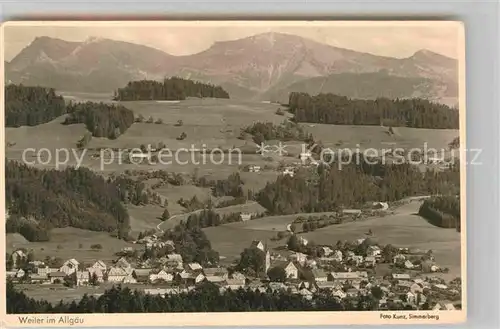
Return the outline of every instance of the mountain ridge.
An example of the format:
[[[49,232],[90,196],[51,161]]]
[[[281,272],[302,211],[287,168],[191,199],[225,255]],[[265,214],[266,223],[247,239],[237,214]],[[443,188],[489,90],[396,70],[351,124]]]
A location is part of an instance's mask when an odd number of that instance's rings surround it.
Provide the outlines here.
[[[389,75],[405,78],[423,78],[437,81],[436,84],[458,84],[458,66],[456,60],[426,49],[418,50],[411,56],[404,58],[396,58],[381,56],[333,46],[291,34],[271,32],[233,40],[218,41],[203,51],[190,55],[175,56],[149,46],[103,38],[89,38],[81,42],[69,41],[48,37],[38,37],[10,61],[6,63],[6,79],[15,83],[48,85],[58,89],[72,91],[109,92],[123,86],[130,80],[157,79],[175,75],[185,78],[191,78],[224,86],[235,91],[237,97],[263,97],[271,90],[278,90],[302,80],[344,73],[359,74],[384,72]]]

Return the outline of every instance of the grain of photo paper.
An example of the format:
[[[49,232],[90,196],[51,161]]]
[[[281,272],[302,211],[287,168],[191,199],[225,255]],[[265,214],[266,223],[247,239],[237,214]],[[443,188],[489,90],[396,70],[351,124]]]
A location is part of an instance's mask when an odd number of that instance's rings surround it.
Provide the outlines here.
[[[5,248],[0,275],[5,295],[0,300],[2,327],[128,326],[209,326],[375,324],[434,324],[464,322],[466,318],[465,165],[473,166],[481,151],[465,147],[465,52],[463,23],[451,21],[312,21],[13,21],[2,24],[3,124],[0,190],[6,194],[0,201],[5,220],[0,237]]]

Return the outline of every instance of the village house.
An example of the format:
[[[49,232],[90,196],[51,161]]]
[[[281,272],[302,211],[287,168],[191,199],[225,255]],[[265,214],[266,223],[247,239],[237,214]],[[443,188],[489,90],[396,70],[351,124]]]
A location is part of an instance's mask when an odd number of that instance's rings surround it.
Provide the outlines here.
[[[133,284],[137,283],[137,281],[133,275],[133,272],[129,272],[123,280],[122,282],[124,283]]]
[[[251,172],[259,172],[261,171],[261,167],[257,165],[251,165],[248,168],[250,173]]]
[[[67,275],[67,274],[63,272],[58,271],[56,272],[52,272],[48,274],[50,281],[52,284],[59,283],[63,283],[64,279]]]
[[[234,291],[240,288],[244,288],[245,286],[245,280],[237,279],[226,279],[226,288],[228,288]]]
[[[302,266],[305,266],[305,264],[307,260],[307,255],[303,253],[298,252],[294,252],[289,256],[289,260],[295,262],[296,262]]]
[[[396,264],[403,264],[405,262],[406,258],[403,254],[398,254],[393,257],[393,263]]]
[[[308,244],[308,240],[305,238],[301,236],[299,236],[298,239],[298,243],[303,246],[307,246]]]
[[[187,266],[190,271],[199,271],[203,270],[203,268],[199,263],[193,262],[195,263],[189,263]]]
[[[330,281],[316,281],[316,285],[317,289],[322,290],[332,290],[337,286],[334,282]]]
[[[123,268],[119,267],[112,267],[108,270],[107,277],[107,281],[112,282],[122,282],[128,274]]]
[[[404,267],[407,269],[413,269],[414,267],[413,263],[409,260],[406,260],[404,264]]]
[[[27,257],[27,255],[23,250],[19,249],[15,251],[11,254],[12,267],[15,268],[17,268],[18,267],[21,260],[25,260]]]
[[[332,296],[337,298],[341,300],[347,297],[347,294],[341,289],[336,289],[332,291]]]
[[[19,279],[23,278],[26,274],[26,272],[22,269],[18,269],[16,272],[15,277]]]
[[[298,269],[296,265],[292,262],[287,262],[289,263],[283,266],[284,265],[282,265],[285,271],[286,277],[286,278],[291,279],[297,279],[298,277]]]
[[[6,271],[6,277],[8,278],[12,278],[16,276],[17,271]]]
[[[360,266],[363,262],[364,261],[363,256],[359,255],[355,255],[351,257],[350,257],[349,261],[353,263],[356,266]]]
[[[266,248],[263,242],[258,240],[254,240],[251,245],[251,248],[256,248],[262,251],[265,251],[266,249]]]
[[[87,269],[90,271],[92,271],[97,269],[101,271],[102,272],[106,272],[107,268],[106,264],[101,260],[97,260],[92,266]]]
[[[330,258],[332,258],[336,261],[338,262],[342,262],[343,258],[343,256],[342,251],[338,250],[335,250],[333,253],[332,257]]]
[[[321,247],[321,250],[324,256],[327,257],[333,253],[333,251],[330,247],[326,246],[322,246],[324,247]]]
[[[312,300],[313,294],[310,290],[303,288],[305,289],[301,289],[298,293],[305,299],[308,300]]]
[[[121,257],[116,261],[115,266],[116,267],[120,268],[124,270],[128,273],[128,272],[132,267],[131,265],[126,258],[127,257]]]
[[[241,213],[240,216],[241,221],[247,221],[251,219],[252,215],[253,214],[247,213]]]
[[[228,272],[226,268],[206,268],[202,270],[208,282],[216,283],[225,281],[228,277]]]
[[[158,269],[160,270],[153,270],[149,275],[149,281],[153,283],[158,281],[171,282],[173,281],[174,277],[173,273],[167,271],[163,269]]]
[[[376,263],[376,260],[374,256],[369,256],[367,257],[366,257],[364,261],[365,267],[371,268],[375,267]]]
[[[50,283],[50,279],[45,275],[40,275],[35,273],[31,273],[29,277],[31,283],[34,284],[43,284]]]
[[[348,288],[346,292],[347,296],[352,297],[357,297],[359,293],[359,291],[358,290],[354,288],[350,288],[349,290]]]
[[[392,279],[397,280],[409,280],[411,279],[410,274],[404,273],[392,273]]]
[[[79,286],[86,285],[88,284],[90,279],[88,271],[77,271],[72,274],[73,276],[74,274],[76,285]]]
[[[35,267],[38,267],[45,266],[45,263],[42,261],[36,260],[32,260],[34,261],[30,261],[29,264]]]
[[[368,258],[369,257],[377,257],[381,256],[381,251],[380,247],[379,247],[375,245],[372,245],[368,247],[366,253]]]
[[[313,268],[312,273],[314,277],[316,282],[325,282],[328,280],[328,276],[326,272],[324,270],[320,269],[314,269]]]
[[[65,262],[64,263],[59,269],[59,271],[65,273],[66,275],[70,275],[78,270],[79,263],[78,261],[74,259],[70,259]]]
[[[105,282],[104,281],[104,274],[106,273],[105,270],[98,268],[91,267],[87,269],[87,271],[89,274],[89,276],[91,279],[95,277],[96,281],[99,283]]]
[[[40,267],[36,268],[36,273],[41,276],[45,276],[47,277],[49,273],[59,271],[59,269],[55,268],[50,268],[47,266],[43,267]]]

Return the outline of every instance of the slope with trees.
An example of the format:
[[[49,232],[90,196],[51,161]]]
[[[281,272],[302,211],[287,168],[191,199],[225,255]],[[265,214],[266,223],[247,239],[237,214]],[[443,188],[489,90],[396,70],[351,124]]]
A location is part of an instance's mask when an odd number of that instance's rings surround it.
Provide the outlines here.
[[[187,97],[198,97],[203,98],[207,97],[214,98],[229,98],[229,94],[220,86],[184,79],[177,77],[165,78],[163,82],[151,80],[130,81],[124,88],[119,88],[115,93],[114,100],[125,101],[154,100],[183,100]]]
[[[54,89],[41,87],[34,87],[10,84],[5,87],[5,127],[34,126],[48,122],[66,113],[65,103],[63,97],[56,94]]]
[[[113,183],[85,168],[68,168],[64,170],[43,170],[31,167],[12,161],[7,161],[5,170],[6,190],[5,188],[6,204],[10,216],[6,223],[6,232],[11,233],[19,232],[27,239],[31,241],[44,241],[49,239],[49,229],[68,226],[96,231],[104,231],[111,232],[121,238],[126,237],[129,230],[129,215],[121,203],[121,197],[118,187]]]
[[[295,116],[295,122],[308,122],[345,125],[372,125],[403,126],[417,128],[446,129],[459,129],[459,111],[442,104],[433,103],[427,100],[417,98],[409,99],[396,99],[378,98],[374,100],[351,99],[347,97],[330,94],[321,94],[314,96],[304,93],[292,92],[289,97],[289,109]]]
[[[86,102],[84,103],[72,103],[67,106],[67,111],[69,115],[62,124],[73,124],[82,123],[86,125],[87,129],[91,132],[93,137],[104,137],[112,139],[116,139],[128,129],[135,121],[133,112],[122,105],[107,104],[103,103]]]

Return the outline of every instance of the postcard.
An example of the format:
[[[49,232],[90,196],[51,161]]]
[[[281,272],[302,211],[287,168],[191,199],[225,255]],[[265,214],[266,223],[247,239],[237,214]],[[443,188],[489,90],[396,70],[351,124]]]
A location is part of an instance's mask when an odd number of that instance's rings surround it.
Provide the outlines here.
[[[465,148],[465,50],[463,23],[451,21],[191,21],[15,21],[2,24],[3,119],[1,205],[5,220],[0,237],[5,248],[0,275],[6,298],[0,298],[2,324],[8,327],[105,326],[210,326],[374,324],[436,324],[466,321],[465,159],[472,162],[477,156]]]

